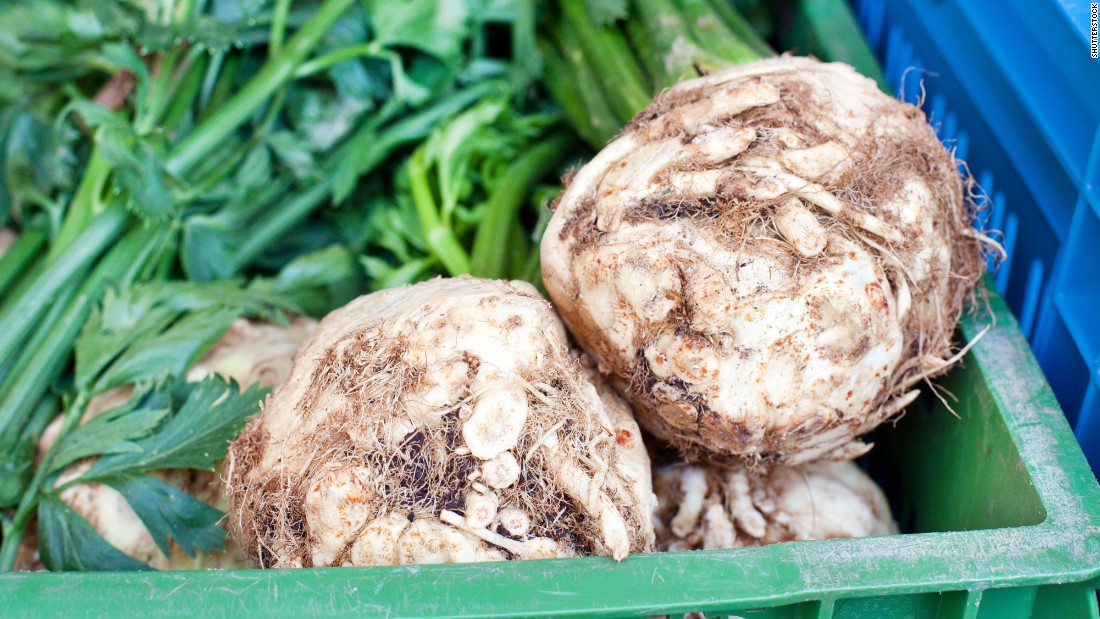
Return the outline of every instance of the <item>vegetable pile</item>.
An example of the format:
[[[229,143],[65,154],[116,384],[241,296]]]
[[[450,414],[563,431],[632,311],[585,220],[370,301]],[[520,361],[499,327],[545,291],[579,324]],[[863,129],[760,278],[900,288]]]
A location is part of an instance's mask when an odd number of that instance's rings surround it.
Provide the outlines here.
[[[916,384],[945,371],[957,360],[950,337],[964,300],[980,275],[982,237],[971,230],[965,183],[918,109],[887,97],[848,67],[801,58],[768,58],[774,19],[752,1],[748,20],[722,0],[438,1],[336,0],[13,0],[0,9],[0,390],[0,569],[102,570],[373,565],[610,555],[895,532],[882,492],[850,461],[867,449],[857,438],[913,401]]]
[[[4,511],[0,568],[12,566],[23,532],[39,512],[53,508],[48,483],[65,464],[51,464],[57,450],[35,461],[37,436],[63,408],[62,438],[77,429],[87,400],[122,383],[136,385],[130,408],[143,393],[168,394],[239,315],[284,320],[283,311],[319,316],[366,291],[444,273],[451,255],[494,269],[491,275],[537,274],[531,235],[512,220],[524,210],[533,226],[541,176],[562,162],[569,134],[512,168],[509,159],[553,130],[557,117],[542,99],[519,103],[535,73],[489,48],[517,37],[516,50],[525,49],[518,24],[534,18],[520,2],[504,2],[488,7],[420,0],[395,10],[385,1],[353,7],[352,0],[239,2],[227,0],[147,2],[84,1],[6,2],[0,16],[0,224],[9,247],[0,264],[0,473],[0,508]],[[80,560],[42,555],[49,568],[117,569],[131,566],[69,511],[39,513],[66,526],[40,529],[39,542],[45,545],[51,532],[81,529]],[[134,449],[139,439],[155,439],[170,428],[161,415],[137,427],[111,426],[100,447]],[[121,365],[114,376],[80,375],[112,361]],[[187,398],[162,400],[172,415],[197,412],[182,407]],[[241,415],[258,411],[258,391],[250,391]],[[438,136],[412,164],[412,149],[434,134]],[[522,256],[514,265],[497,259],[501,251]],[[163,298],[150,308],[149,291],[162,291]],[[81,361],[82,352],[95,353],[94,368]],[[194,526],[179,519],[173,536]],[[438,221],[420,220],[435,207]],[[459,116],[476,102],[480,113]],[[221,544],[208,534],[209,550]]]

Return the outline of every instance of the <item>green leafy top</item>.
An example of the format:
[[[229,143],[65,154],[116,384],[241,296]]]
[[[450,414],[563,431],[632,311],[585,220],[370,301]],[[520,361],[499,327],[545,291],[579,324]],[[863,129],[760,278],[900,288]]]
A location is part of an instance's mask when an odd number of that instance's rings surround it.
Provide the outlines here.
[[[97,458],[87,470],[57,486],[32,486],[31,492],[39,492],[40,548],[44,562],[52,569],[135,569],[133,560],[114,549],[78,516],[55,497],[75,483],[103,483],[120,492],[167,556],[172,538],[190,556],[218,551],[224,546],[225,532],[217,525],[224,514],[149,473],[169,469],[212,470],[267,392],[253,385],[242,392],[237,385],[215,375],[197,383],[178,378],[225,333],[232,321],[245,313],[285,322],[282,310],[289,305],[276,282],[258,281],[248,286],[229,280],[209,283],[169,282],[136,285],[120,290],[109,290],[101,304],[93,311],[76,343],[75,397],[69,404],[60,438],[40,464],[41,473],[52,477],[79,460]],[[134,385],[134,392],[127,403],[76,425],[93,395],[125,385]],[[284,289],[324,282],[323,278],[296,277],[283,284]]]
[[[507,90],[486,99],[438,127],[412,155],[395,180],[389,201],[372,208],[375,218],[368,241],[377,249],[374,256],[363,257],[364,266],[379,288],[403,284],[439,274],[471,273],[479,276],[535,279],[531,264],[535,249],[530,236],[522,231],[540,218],[535,212],[522,212],[520,204],[543,205],[531,199],[533,185],[542,179],[556,180],[555,173],[564,165],[566,152],[573,143],[566,133],[554,132],[559,117],[553,113],[517,114]],[[489,247],[501,250],[504,260],[486,260],[482,258]]]
[[[43,240],[16,261],[0,259],[0,359],[0,506],[16,508],[4,514],[0,569],[11,565],[22,531],[37,508],[55,543],[45,555],[57,567],[91,566],[93,559],[65,555],[66,538],[82,530],[47,490],[61,462],[98,456],[103,467],[127,465],[99,480],[129,495],[175,500],[137,469],[191,460],[145,440],[171,428],[184,403],[150,407],[143,402],[78,428],[81,409],[95,394],[129,384],[145,398],[179,379],[237,315],[277,316],[284,306],[320,315],[373,285],[424,276],[445,264],[434,226],[418,217],[406,189],[425,186],[425,176],[395,187],[390,180],[431,133],[483,100],[499,109],[478,108],[489,123],[464,115],[449,140],[424,160],[428,189],[446,202],[431,204],[472,264],[492,262],[484,246],[516,249],[507,269],[531,271],[531,242],[515,215],[533,223],[538,216],[518,209],[532,195],[520,180],[545,176],[561,162],[559,139],[532,164],[525,151],[549,134],[549,114],[525,122],[511,104],[529,97],[541,64],[535,40],[533,0],[468,0],[389,3],[347,0],[212,0],[168,2],[157,0],[11,0],[0,6],[0,223]],[[160,521],[152,511],[139,512],[154,535],[202,548],[211,537],[191,534],[212,515],[197,508]],[[65,393],[65,427],[52,464],[34,468],[34,438],[57,409],[49,394]],[[376,225],[395,215],[404,221],[387,249]],[[166,282],[175,278],[217,284],[209,288]],[[369,273],[359,258],[365,250],[378,255],[372,265]],[[411,259],[394,274],[392,259],[403,252]],[[237,281],[242,277],[265,279],[245,287]],[[85,546],[91,556],[112,557]],[[469,145],[453,142],[462,133]]]
[[[596,25],[601,26],[608,26],[627,17],[628,0],[585,0],[585,7],[588,17]]]
[[[90,396],[125,384],[142,384],[181,374],[222,336],[233,320],[244,313],[285,321],[280,309],[288,306],[287,300],[259,285],[244,287],[237,281],[225,280],[211,283],[164,282],[135,285],[121,291],[108,291],[101,306],[92,312],[75,347],[76,358],[75,381],[77,388]]]
[[[127,474],[177,468],[213,470],[214,462],[225,457],[228,444],[240,432],[247,418],[258,411],[258,404],[267,392],[254,385],[242,393],[234,383],[228,383],[215,376],[198,383],[172,384],[167,392],[153,392],[161,398],[151,398],[153,407],[161,403],[156,402],[167,395],[168,406],[176,411],[155,432],[133,443],[141,449],[114,453],[102,458],[84,476],[92,480]],[[147,405],[137,410],[147,410]]]
[[[148,472],[181,468],[213,470],[215,462],[224,458],[229,444],[257,409],[265,391],[254,386],[242,393],[235,385],[215,376],[196,383],[173,380],[138,394],[129,403],[100,415],[66,435],[57,447],[51,466],[56,471],[82,458],[100,457],[91,468],[61,485],[45,490],[38,509],[40,550],[44,563],[51,569],[115,570],[148,568],[115,549],[80,517],[57,498],[64,489],[81,482],[107,484],[122,494],[167,557],[172,539],[188,554],[220,552],[225,546],[225,532],[218,524],[225,515]]]

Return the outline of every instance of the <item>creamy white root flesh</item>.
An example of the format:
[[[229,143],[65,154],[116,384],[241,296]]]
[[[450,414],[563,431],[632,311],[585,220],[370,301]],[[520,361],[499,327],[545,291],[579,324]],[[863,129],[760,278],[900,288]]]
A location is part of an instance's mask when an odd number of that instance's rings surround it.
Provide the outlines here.
[[[969,226],[971,218],[955,164],[917,108],[889,98],[848,66],[786,57],[746,65],[676,85],[638,115],[622,134],[575,174],[556,207],[542,242],[542,279],[571,332],[634,407],[640,423],[652,433],[691,453],[797,462],[857,456],[868,448],[856,439],[911,401],[909,378],[946,371],[934,360],[951,358],[951,336],[964,300],[981,274],[981,245]]]
[[[140,519],[120,493],[109,486],[91,483],[73,485],[60,494],[60,499],[91,524],[93,528],[111,544],[128,555],[147,563],[155,569],[178,570],[210,568],[229,569],[249,567],[249,563],[243,552],[229,538],[224,552],[192,558],[173,542],[170,557],[163,554]],[[217,373],[246,387],[256,381],[263,387],[276,387],[289,372],[294,354],[316,326],[316,321],[298,317],[287,327],[241,319],[236,321],[212,350],[191,369],[188,380],[200,380],[210,374]],[[218,471],[214,473],[186,470],[172,470],[153,473],[162,480],[209,504],[224,510],[229,506]],[[125,403],[130,397],[130,388],[120,388],[102,394],[92,399],[82,419],[86,421]],[[90,459],[70,466],[59,477],[55,485],[61,485],[87,471],[95,461]],[[39,442],[39,453],[44,454],[55,441],[62,421],[60,417],[48,426]]]
[[[755,546],[786,541],[877,536],[898,533],[885,496],[875,483],[851,461],[822,461],[792,466],[775,464],[749,468],[741,464],[725,465],[712,464],[692,465],[684,463],[658,467],[654,473],[654,486],[659,499],[655,525],[659,550],[674,551]]]
[[[630,409],[568,345],[563,324],[530,284],[462,278],[435,280],[360,297],[326,317],[298,357],[285,384],[268,398],[263,411],[230,449],[231,531],[257,565],[271,567],[467,562],[606,554],[618,559],[653,547],[652,514],[655,505],[647,456]]]

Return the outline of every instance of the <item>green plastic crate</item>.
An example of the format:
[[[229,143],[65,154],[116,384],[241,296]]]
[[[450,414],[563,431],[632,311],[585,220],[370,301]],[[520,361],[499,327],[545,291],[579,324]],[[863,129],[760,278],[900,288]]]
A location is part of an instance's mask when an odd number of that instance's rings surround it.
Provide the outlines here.
[[[1097,617],[1096,589],[1100,586],[1100,490],[1054,397],[1003,301],[995,297],[991,303],[996,324],[941,384],[958,398],[956,418],[932,397],[913,405],[896,425],[878,430],[870,470],[891,489],[894,510],[906,534],[877,538],[786,543],[757,548],[632,556],[620,563],[603,558],[461,565],[256,571],[145,573],[44,573],[0,575],[0,617],[157,617],[161,616],[242,617],[636,617],[702,611],[708,615],[753,618],[928,617],[956,618]],[[964,320],[963,335],[971,337],[990,321],[987,314]]]

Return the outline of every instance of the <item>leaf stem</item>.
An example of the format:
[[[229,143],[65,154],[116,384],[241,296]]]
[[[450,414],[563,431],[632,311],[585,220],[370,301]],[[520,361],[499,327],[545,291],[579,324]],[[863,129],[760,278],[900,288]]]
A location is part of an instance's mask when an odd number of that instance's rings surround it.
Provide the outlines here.
[[[77,273],[89,267],[92,262],[115,240],[131,217],[120,204],[97,215],[73,244],[72,250],[64,253],[48,264],[33,286],[27,288],[20,298],[0,312],[0,322],[4,327],[0,332],[0,359],[8,359],[37,322],[45,307],[53,302],[61,289],[69,283]]]
[[[50,250],[47,255],[47,262],[52,262],[79,236],[83,233],[88,224],[103,208],[103,193],[111,174],[111,166],[98,149],[94,146],[81,181],[74,194],[62,225],[57,235],[52,241]]]
[[[286,28],[290,5],[290,0],[276,0],[271,25],[268,45],[269,49],[269,54],[276,54],[281,50],[285,37]]]
[[[603,89],[620,123],[625,124],[639,111],[649,104],[651,97],[650,86],[628,44],[619,31],[610,27],[599,28],[589,20],[584,7],[584,0],[562,0],[561,5],[564,18],[564,26],[575,35],[603,85]]]
[[[234,253],[234,273],[249,264],[265,250],[271,246],[272,242],[305,218],[329,195],[330,183],[326,180],[320,180],[301,192],[285,199],[274,209],[265,214],[260,225],[245,236],[243,240]]]
[[[606,145],[617,133],[621,126],[600,83],[600,79],[593,67],[595,63],[590,60],[580,46],[572,32],[555,27],[551,32],[554,42],[553,46],[557,47],[565,64],[563,79],[549,88],[557,101],[579,99],[578,103],[561,104],[566,114],[571,107],[580,107],[581,113],[586,114],[585,126],[591,126],[591,137],[585,136],[591,147],[598,149]],[[547,69],[551,72],[553,63],[552,56],[548,56]]]
[[[222,106],[178,144],[173,154],[166,162],[166,169],[173,175],[182,175],[200,161],[238,127],[277,90],[292,78],[299,64],[311,53],[334,23],[356,0],[326,0],[295,34],[232,99]]]
[[[774,56],[775,52],[737,9],[730,0],[703,0],[725,23],[725,24],[740,41],[745,44],[757,54],[759,58],[764,58]]]
[[[25,528],[36,508],[40,497],[40,491],[49,474],[51,462],[63,438],[75,427],[82,417],[90,398],[86,392],[80,391],[65,411],[63,424],[57,438],[40,463],[17,508],[10,522],[4,526],[2,545],[0,543],[0,571],[12,571]]]
[[[496,279],[506,276],[509,257],[509,236],[520,206],[527,197],[529,188],[538,180],[558,167],[562,159],[576,144],[574,137],[567,131],[555,131],[556,127],[552,127],[550,136],[526,152],[507,168],[489,198],[484,218],[477,229],[470,260],[470,273],[475,276]]]
[[[135,121],[135,132],[140,136],[147,135],[156,125],[162,109],[170,100],[170,84],[177,65],[183,56],[185,48],[178,46],[172,48],[167,54],[161,57],[151,81],[146,100],[139,103]]]
[[[721,60],[726,65],[739,64],[759,59],[772,54],[762,53],[752,46],[760,41],[754,36],[752,41],[746,41],[742,35],[754,33],[735,33],[720,16],[716,15],[714,9],[707,0],[679,0],[684,18],[689,27],[692,36],[706,54]]]
[[[452,276],[470,272],[469,256],[450,228],[443,225],[431,187],[428,170],[423,160],[423,150],[418,150],[409,159],[406,168],[413,200],[420,222],[424,238],[429,250],[444,266]]]
[[[340,48],[327,53],[309,61],[302,63],[295,72],[295,78],[303,78],[325,70],[343,61],[361,57],[368,57],[377,55],[383,50],[375,40],[371,42],[359,44]]]
[[[0,259],[0,297],[4,296],[31,264],[39,255],[45,243],[45,231],[43,227],[35,227],[24,230],[4,255]]]

